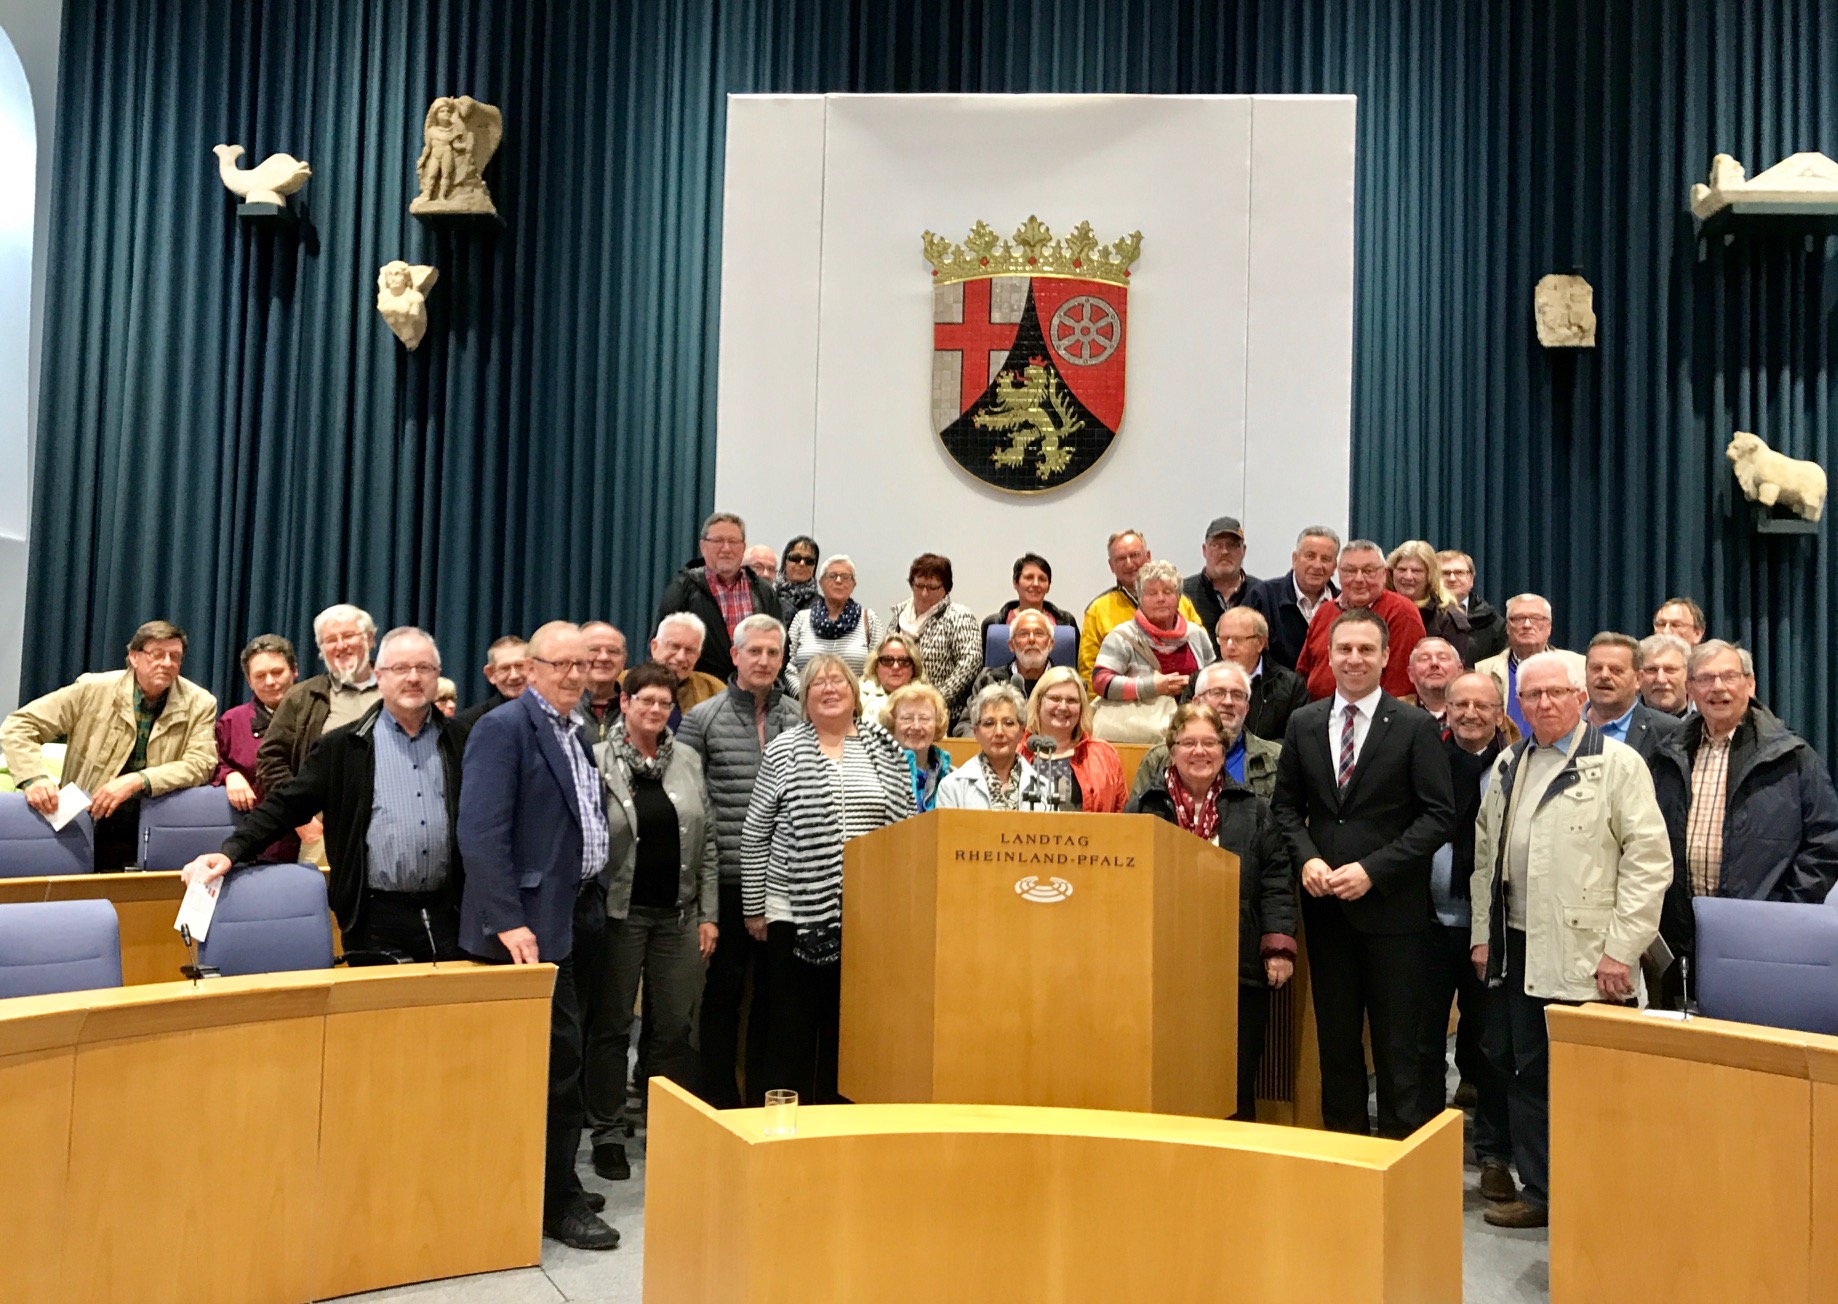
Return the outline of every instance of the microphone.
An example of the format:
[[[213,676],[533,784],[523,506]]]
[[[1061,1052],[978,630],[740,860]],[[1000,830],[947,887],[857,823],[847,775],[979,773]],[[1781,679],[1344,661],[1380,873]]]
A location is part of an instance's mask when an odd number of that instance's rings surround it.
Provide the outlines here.
[[[430,946],[430,962],[437,966],[438,962],[438,950],[431,927],[431,921],[426,906],[420,908],[420,918]]]
[[[1029,736],[1025,741],[1024,746],[1036,759],[1050,759],[1057,752],[1057,743],[1052,737],[1043,733]]]
[[[1043,777],[1037,768],[1039,763],[1052,759],[1057,751],[1057,743],[1051,736],[1040,733],[1028,737],[1023,745],[1032,755],[1036,763],[1034,797],[1035,809],[1039,809],[1043,798],[1049,811],[1058,812],[1060,805],[1057,784],[1042,784]]]

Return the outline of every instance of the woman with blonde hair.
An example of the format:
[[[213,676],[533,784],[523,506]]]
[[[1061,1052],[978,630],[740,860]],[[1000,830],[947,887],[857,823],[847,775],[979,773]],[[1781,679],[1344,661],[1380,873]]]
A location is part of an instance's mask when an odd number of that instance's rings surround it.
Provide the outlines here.
[[[1424,540],[1408,540],[1394,548],[1386,559],[1387,587],[1416,603],[1424,625],[1426,636],[1441,638],[1450,643],[1466,666],[1472,666],[1468,653],[1469,619],[1442,581],[1439,560],[1433,547]]]
[[[1037,769],[1059,809],[1096,813],[1122,812],[1126,797],[1121,758],[1110,742],[1092,736],[1092,704],[1075,667],[1050,667],[1039,679],[1028,700],[1023,732],[1026,739],[1049,738],[1055,743],[1051,754],[1043,756],[1024,743],[1021,754]]]
[[[939,782],[952,771],[951,757],[939,743],[946,737],[949,715],[942,697],[929,683],[916,681],[897,688],[886,700],[878,716],[882,727],[888,730],[905,751],[917,811],[922,814],[935,808]]]
[[[897,629],[886,633],[872,649],[865,660],[859,685],[865,718],[877,718],[886,702],[899,689],[913,682],[928,683],[917,641]]]

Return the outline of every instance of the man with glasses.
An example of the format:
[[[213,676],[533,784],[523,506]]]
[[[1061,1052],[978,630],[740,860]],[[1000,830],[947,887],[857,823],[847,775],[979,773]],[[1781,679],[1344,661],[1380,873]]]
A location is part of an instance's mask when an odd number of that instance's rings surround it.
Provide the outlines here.
[[[339,603],[322,610],[313,620],[314,639],[327,670],[295,684],[277,706],[256,756],[257,777],[264,792],[273,792],[300,771],[310,751],[323,733],[359,719],[376,702],[379,690],[371,659],[377,628],[369,613],[351,604]],[[301,831],[301,859],[326,864],[322,824],[316,814]]]
[[[1306,682],[1311,699],[1320,700],[1334,695],[1335,678],[1331,665],[1330,630],[1342,614],[1357,609],[1371,610],[1388,628],[1388,660],[1384,661],[1381,683],[1384,692],[1401,701],[1413,692],[1409,673],[1410,654],[1426,632],[1417,604],[1385,586],[1385,552],[1371,540],[1352,540],[1341,551],[1338,564],[1340,595],[1321,603],[1309,627],[1307,639],[1294,667]]]
[[[1681,596],[1668,598],[1656,610],[1652,618],[1653,633],[1657,635],[1669,634],[1680,639],[1689,647],[1695,647],[1703,641],[1706,631],[1706,616],[1700,604],[1688,597]]]
[[[157,619],[138,627],[127,646],[127,669],[81,675],[74,683],[23,705],[5,718],[0,734],[10,774],[32,809],[47,817],[57,811],[61,784],[74,784],[89,796],[88,810],[94,821],[95,869],[108,873],[135,864],[141,798],[208,783],[218,762],[214,733],[217,711],[215,696],[180,675],[188,640],[184,629]],[[42,745],[61,738],[67,740],[61,783],[46,769]]]
[[[1461,550],[1448,549],[1436,553],[1443,585],[1469,619],[1469,633],[1466,650],[1467,662],[1470,668],[1482,660],[1502,652],[1508,644],[1503,615],[1483,598],[1474,594],[1475,572],[1473,557]]]
[[[469,730],[484,715],[521,695],[528,684],[530,665],[526,640],[521,636],[510,634],[495,639],[488,647],[487,661],[482,672],[493,691],[483,702],[458,713],[457,718],[463,730]]]
[[[778,577],[778,557],[775,551],[767,545],[759,544],[748,548],[744,554],[743,565],[758,578],[769,585],[774,585]]]
[[[1553,608],[1547,598],[1531,593],[1524,593],[1509,599],[1506,605],[1507,650],[1476,663],[1475,670],[1493,677],[1505,703],[1508,718],[1522,735],[1529,733],[1517,691],[1519,666],[1530,657],[1549,650],[1574,667],[1576,679],[1585,682],[1584,657],[1573,652],[1552,648],[1549,642],[1553,624]]]
[[[1215,629],[1221,614],[1246,602],[1251,587],[1261,582],[1245,571],[1243,565],[1247,545],[1241,524],[1234,516],[1220,516],[1209,523],[1202,545],[1202,568],[1183,582],[1183,593],[1193,604],[1205,629]]]
[[[1219,658],[1239,664],[1250,678],[1251,702],[1244,722],[1247,733],[1280,744],[1290,716],[1309,700],[1305,683],[1302,678],[1267,655],[1269,626],[1266,617],[1252,606],[1238,606],[1224,612],[1215,625]]]
[[[466,740],[462,795],[456,833],[460,855],[471,868],[465,880],[458,940],[467,953],[487,963],[556,964],[552,1001],[543,1215],[543,1234],[577,1249],[610,1250],[619,1244],[619,1234],[595,1214],[575,1167],[585,1113],[582,1090],[583,1034],[574,958],[577,931],[590,942],[605,930],[606,902],[599,878],[608,865],[609,841],[603,780],[571,714],[580,701],[589,665],[587,639],[573,623],[557,621],[542,625],[529,640],[530,690],[480,720]]]
[[[702,703],[718,696],[726,690],[725,682],[697,669],[708,635],[707,628],[699,617],[689,612],[678,612],[663,616],[649,645],[649,660],[663,664],[677,676],[676,705],[669,716],[668,727],[673,735],[681,725],[685,712]]]
[[[702,565],[683,568],[671,581],[658,605],[656,624],[672,613],[683,612],[695,615],[705,627],[705,637],[693,668],[724,684],[734,669],[731,652],[731,635],[742,619],[757,613],[784,620],[774,586],[743,565],[747,549],[745,524],[737,514],[717,511],[703,522],[699,543]]]
[[[589,659],[585,689],[574,714],[590,747],[597,747],[620,717],[620,682],[627,665],[627,642],[623,633],[607,621],[587,621],[580,626],[587,640]]]
[[[1553,1003],[1632,1002],[1640,988],[1639,961],[1659,931],[1662,902],[1673,873],[1665,826],[1646,765],[1630,746],[1609,739],[1582,718],[1587,698],[1582,671],[1572,657],[1546,652],[1527,657],[1516,678],[1528,735],[1496,759],[1477,815],[1472,879],[1471,962],[1488,986],[1505,989],[1507,1013],[1497,1067],[1507,1076],[1511,1143],[1521,1188],[1521,1198],[1490,1204],[1483,1216],[1491,1225],[1520,1228],[1549,1225],[1549,1057],[1544,1010]]]
[[[1282,746],[1250,733],[1245,727],[1253,691],[1245,669],[1234,661],[1219,660],[1203,668],[1196,678],[1193,700],[1206,703],[1219,715],[1228,737],[1225,766],[1228,775],[1266,801],[1272,799]],[[1130,793],[1132,800],[1163,781],[1170,759],[1168,745],[1162,741],[1152,746],[1139,763]]]
[[[1823,759],[1806,743],[1756,701],[1752,654],[1721,640],[1707,640],[1693,649],[1687,667],[1688,692],[1697,710],[1661,741],[1650,762],[1671,845],[1675,872],[1664,930],[1675,952],[1690,950],[1694,939],[1692,897],[1713,895],[1758,900],[1821,902],[1838,880],[1838,797]]]
[[[323,812],[329,868],[328,894],[347,951],[394,951],[418,962],[461,959],[458,932],[463,877],[456,836],[464,731],[431,705],[440,679],[441,656],[430,634],[406,625],[386,632],[376,650],[380,701],[354,723],[325,732],[297,775],[267,794],[217,852],[199,856],[181,870],[182,879],[209,882],[250,861],[314,813]]]

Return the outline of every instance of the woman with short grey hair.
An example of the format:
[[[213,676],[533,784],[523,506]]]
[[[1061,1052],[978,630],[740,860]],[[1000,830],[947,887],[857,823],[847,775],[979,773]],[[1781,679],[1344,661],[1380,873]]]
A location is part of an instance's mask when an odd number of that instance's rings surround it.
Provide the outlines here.
[[[803,666],[818,654],[840,656],[859,681],[870,650],[879,645],[882,628],[879,615],[855,601],[856,573],[852,559],[839,553],[824,560],[818,572],[819,600],[790,617],[785,661],[787,678],[795,692]]]
[[[987,685],[974,696],[967,711],[980,754],[939,781],[936,805],[939,809],[985,809],[1002,810],[1039,809],[1045,794],[1036,771],[1020,754],[1026,705],[1018,691],[1008,684]]]

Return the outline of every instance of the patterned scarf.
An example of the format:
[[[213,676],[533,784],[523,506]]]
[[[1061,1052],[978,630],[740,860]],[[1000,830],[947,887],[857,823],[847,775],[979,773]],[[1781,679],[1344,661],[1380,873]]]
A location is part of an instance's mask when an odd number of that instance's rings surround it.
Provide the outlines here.
[[[1225,775],[1223,770],[1216,776],[1203,798],[1195,800],[1179,776],[1171,760],[1164,781],[1174,809],[1179,827],[1208,842],[1216,838],[1218,827],[1218,801],[1224,787]]]
[[[1162,673],[1195,675],[1198,670],[1197,658],[1188,640],[1189,624],[1177,609],[1172,629],[1162,629],[1154,625],[1140,608],[1134,618],[1135,623],[1148,639]]]
[[[668,729],[660,730],[655,757],[647,757],[629,739],[624,718],[615,722],[607,733],[605,741],[611,747],[613,754],[632,777],[644,777],[661,781],[670,761],[675,740]]]
[[[797,582],[781,580],[777,583],[776,590],[787,625],[799,611],[816,604],[821,605],[821,599],[815,579],[807,581]]]
[[[1019,809],[1021,769],[1019,763],[1012,764],[1006,784],[999,780],[993,770],[985,762],[984,769],[988,779],[991,809],[1015,811]]]
[[[851,598],[845,605],[840,615],[833,619],[829,618],[827,602],[819,600],[809,608],[813,633],[820,639],[833,640],[843,638],[854,632],[861,620],[862,609],[857,601]]]

